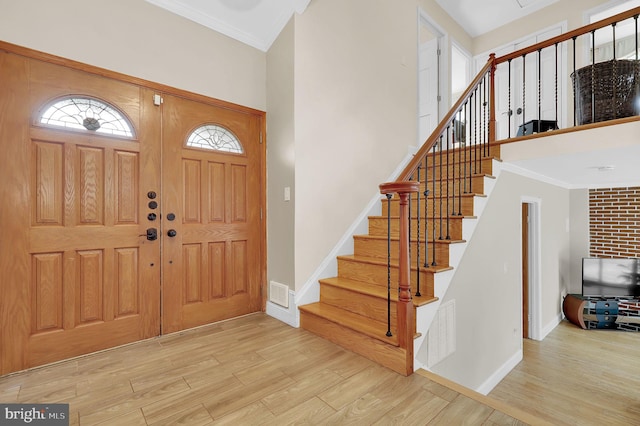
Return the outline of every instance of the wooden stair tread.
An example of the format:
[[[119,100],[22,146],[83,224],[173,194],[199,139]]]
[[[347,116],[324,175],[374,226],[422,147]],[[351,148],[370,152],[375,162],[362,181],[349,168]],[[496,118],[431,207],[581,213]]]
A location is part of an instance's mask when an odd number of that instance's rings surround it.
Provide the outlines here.
[[[346,278],[338,277],[332,277],[319,280],[321,284],[329,285],[349,290],[354,292],[376,297],[386,300],[387,298],[387,289],[378,285]],[[428,304],[438,300],[438,297],[426,295],[417,296],[413,295],[412,300],[414,306],[416,307]],[[391,291],[391,299],[393,302],[397,302],[398,298],[396,291]]]
[[[387,324],[372,319],[331,305],[320,302],[299,306],[299,310],[306,313],[312,314],[345,327],[394,346],[398,346],[398,341],[395,330],[391,330],[395,333],[390,337],[386,336],[387,330]]]
[[[387,266],[387,260],[382,258],[369,257],[365,256],[356,255],[350,254],[352,255],[341,255],[337,256],[338,259],[342,259],[347,260],[370,264]],[[430,266],[426,268],[423,267],[419,268],[423,271],[435,273],[454,269],[450,266]],[[397,261],[392,259],[391,263],[391,267],[398,267]],[[411,269],[415,269],[413,265],[411,265]]]

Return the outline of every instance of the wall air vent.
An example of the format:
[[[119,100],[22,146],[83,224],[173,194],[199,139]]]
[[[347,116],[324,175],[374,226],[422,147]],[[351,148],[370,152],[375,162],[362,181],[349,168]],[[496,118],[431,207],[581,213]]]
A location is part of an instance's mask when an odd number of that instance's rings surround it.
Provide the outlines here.
[[[288,298],[289,289],[287,285],[279,283],[274,281],[270,281],[269,292],[269,300],[274,303],[284,307],[288,309],[289,303],[289,296]]]

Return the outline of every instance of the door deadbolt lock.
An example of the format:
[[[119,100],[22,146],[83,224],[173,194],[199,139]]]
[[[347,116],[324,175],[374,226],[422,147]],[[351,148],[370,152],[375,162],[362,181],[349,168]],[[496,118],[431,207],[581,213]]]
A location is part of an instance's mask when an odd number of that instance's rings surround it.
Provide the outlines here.
[[[155,213],[149,213],[147,217],[149,221],[153,221],[156,220],[157,216]]]
[[[172,229],[170,229],[167,231],[167,235],[170,237],[175,237],[177,234],[176,230]]]

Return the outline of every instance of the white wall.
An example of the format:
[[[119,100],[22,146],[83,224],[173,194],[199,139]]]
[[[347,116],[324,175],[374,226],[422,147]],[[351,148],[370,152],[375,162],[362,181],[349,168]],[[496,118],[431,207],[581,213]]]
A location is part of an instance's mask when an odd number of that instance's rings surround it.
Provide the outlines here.
[[[569,190],[543,183],[508,172],[503,171],[499,178],[445,297],[441,303],[456,299],[457,329],[456,352],[433,367],[433,371],[472,389],[478,389],[517,354],[522,349],[521,206],[523,197],[539,200],[541,237],[540,280],[542,284],[541,299],[542,310],[540,323],[543,330],[557,323],[560,313],[560,289],[569,279],[570,235],[565,223],[570,216]]]
[[[295,288],[301,288],[368,202],[378,192],[378,187],[391,173],[417,138],[417,0],[376,1],[366,0],[313,0],[304,13],[295,18],[295,223]]]
[[[570,279],[567,288],[567,292],[581,294],[582,292],[582,257],[589,257],[590,247],[589,208],[589,189],[574,189],[570,191],[570,240],[571,244],[570,249],[571,254],[570,265]]]
[[[574,0],[560,0],[552,4],[523,18],[511,22],[494,30],[473,39],[473,54],[475,55],[489,51],[514,40],[517,40],[562,21],[567,21],[569,31],[585,25],[584,18],[584,11],[589,10],[595,7],[609,2],[609,0],[581,0],[578,2]]]
[[[262,110],[266,109],[266,54],[195,23],[170,13],[143,0],[111,0],[107,2],[89,2],[81,0],[49,1],[27,0],[0,0],[0,40],[141,78]]]
[[[293,288],[295,282],[294,271],[295,256],[294,252],[295,196],[295,144],[294,89],[294,38],[295,18],[292,18],[272,45],[267,55],[267,165],[267,195],[268,229],[267,243],[268,263],[268,281],[273,280]],[[290,187],[291,201],[284,201],[284,187]]]

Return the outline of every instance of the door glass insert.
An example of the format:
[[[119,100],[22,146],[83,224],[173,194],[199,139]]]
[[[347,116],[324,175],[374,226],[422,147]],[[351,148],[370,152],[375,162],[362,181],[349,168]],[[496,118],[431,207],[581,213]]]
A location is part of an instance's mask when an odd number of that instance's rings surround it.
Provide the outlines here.
[[[134,136],[133,127],[121,112],[114,107],[100,100],[94,98],[82,96],[69,96],[55,101],[46,108],[38,121],[42,124],[64,128],[77,131],[87,131],[122,137],[133,138]]]
[[[243,148],[238,139],[230,130],[215,124],[209,124],[196,128],[190,135],[187,140],[187,147],[242,154],[244,152]]]

